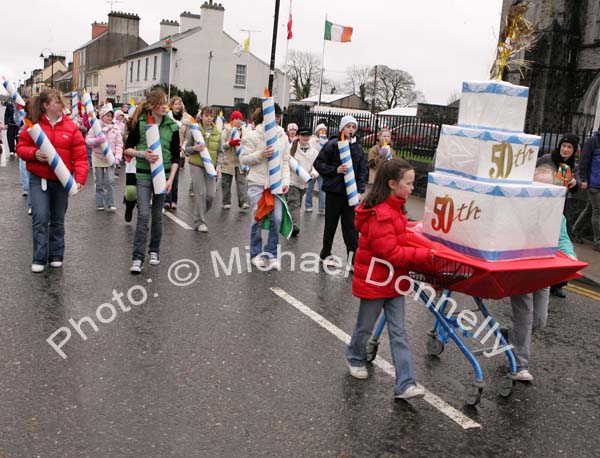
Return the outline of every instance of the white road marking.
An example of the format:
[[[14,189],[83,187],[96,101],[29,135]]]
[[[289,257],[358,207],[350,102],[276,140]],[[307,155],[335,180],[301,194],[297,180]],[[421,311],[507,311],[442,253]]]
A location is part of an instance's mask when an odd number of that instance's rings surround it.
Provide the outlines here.
[[[174,215],[170,212],[166,211],[163,208],[162,213],[165,215],[176,223],[182,227],[187,230],[193,230],[193,227],[192,227],[185,222]]]
[[[339,328],[298,300],[290,295],[280,288],[274,287],[270,290],[283,299],[298,310],[307,316],[347,345],[350,341],[350,336]],[[436,409],[455,422],[464,429],[477,428],[481,428],[481,425],[468,417],[425,388],[425,395],[423,399]],[[395,371],[393,365],[378,356],[373,363],[389,375],[395,378]]]

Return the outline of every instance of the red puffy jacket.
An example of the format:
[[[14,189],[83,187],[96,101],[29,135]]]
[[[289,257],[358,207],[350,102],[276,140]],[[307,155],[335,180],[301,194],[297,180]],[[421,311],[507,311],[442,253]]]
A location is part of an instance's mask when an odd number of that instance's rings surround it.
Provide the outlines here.
[[[61,120],[56,123],[53,128],[46,115],[42,115],[39,124],[70,172],[74,175],[75,182],[84,185],[88,175],[87,153],[84,139],[79,129],[71,119],[63,115]],[[16,150],[20,158],[27,162],[27,170],[34,175],[50,180],[59,181],[48,163],[38,161],[35,157],[35,152],[39,149],[25,127],[20,134]]]
[[[355,297],[366,299],[376,299],[396,297],[409,288],[410,284],[408,280],[400,281],[396,289],[396,279],[406,275],[411,267],[416,265],[427,266],[431,260],[430,250],[423,248],[415,248],[406,246],[406,232],[407,218],[401,209],[406,200],[391,195],[387,200],[370,208],[366,209],[359,205],[355,211],[355,225],[360,234],[357,252],[355,254],[352,292]],[[383,261],[392,265],[391,269]],[[372,264],[372,269],[369,273]]]

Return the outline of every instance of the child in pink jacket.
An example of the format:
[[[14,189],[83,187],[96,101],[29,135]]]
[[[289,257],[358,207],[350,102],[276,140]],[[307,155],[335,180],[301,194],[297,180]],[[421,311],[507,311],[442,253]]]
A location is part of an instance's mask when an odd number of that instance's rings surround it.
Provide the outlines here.
[[[116,210],[114,192],[115,170],[115,165],[110,166],[104,157],[101,145],[106,140],[110,147],[115,157],[117,166],[121,162],[123,153],[123,137],[117,125],[113,123],[114,114],[111,107],[105,107],[100,110],[99,117],[102,129],[102,135],[98,136],[94,135],[93,129],[90,129],[86,137],[86,145],[92,149],[92,165],[94,169],[96,184],[96,210],[103,211],[107,207],[108,211],[112,212]]]

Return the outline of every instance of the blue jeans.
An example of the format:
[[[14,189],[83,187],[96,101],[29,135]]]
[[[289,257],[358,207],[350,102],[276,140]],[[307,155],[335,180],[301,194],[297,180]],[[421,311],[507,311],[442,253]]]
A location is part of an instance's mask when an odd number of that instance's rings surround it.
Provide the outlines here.
[[[68,194],[60,182],[47,180],[47,189],[43,192],[41,184],[41,177],[31,174],[29,178],[29,189],[32,206],[33,260],[33,264],[46,265],[48,261],[62,261],[64,254],[64,219],[68,202]]]
[[[115,167],[95,167],[94,170],[96,181],[96,193],[95,195],[96,207],[102,207],[106,206],[111,207],[115,207],[115,201],[114,197],[115,191]]]
[[[19,158],[19,166],[23,191],[28,193],[28,195],[30,190],[29,185],[29,175],[30,175],[26,168],[26,162],[23,160]],[[31,208],[31,195],[29,195],[28,198],[28,208]]]
[[[166,194],[153,194],[152,181],[138,179],[136,185],[138,208],[136,230],[134,240],[132,259],[144,261],[145,255],[145,251],[148,223],[151,217],[150,241],[149,252],[160,253],[160,244],[162,236],[162,210],[165,202]]]
[[[351,366],[364,366],[366,359],[366,345],[382,309],[383,308],[386,317],[392,357],[395,369],[396,380],[395,385],[395,395],[403,392],[411,385],[416,385],[414,374],[411,350],[405,328],[405,296],[399,296],[393,298],[369,300],[360,299],[360,306],[356,326],[352,335],[351,341],[346,350],[346,357]]]
[[[310,180],[307,184],[307,188],[306,193],[307,191],[305,202],[305,209],[313,209],[313,193],[315,184],[314,180]],[[320,175],[317,179],[319,186],[319,199],[318,206],[319,210],[325,210],[325,193],[322,189],[323,179]]]
[[[267,243],[263,250],[262,239],[262,228],[263,220],[256,222],[254,219],[257,209],[258,202],[264,189],[263,185],[249,184],[248,189],[248,196],[250,201],[252,220],[250,239],[250,256],[254,257],[263,252],[268,253],[274,258],[277,256],[277,247],[279,240],[279,231],[282,219],[282,204],[278,197],[274,196],[274,208],[270,216],[270,226]]]

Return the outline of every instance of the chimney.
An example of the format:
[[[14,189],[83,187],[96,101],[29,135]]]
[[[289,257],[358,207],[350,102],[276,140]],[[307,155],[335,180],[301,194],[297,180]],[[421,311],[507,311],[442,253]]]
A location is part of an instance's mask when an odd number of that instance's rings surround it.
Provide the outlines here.
[[[139,27],[140,17],[136,14],[132,14],[128,13],[111,11],[108,15],[108,29],[110,34],[120,34],[139,37]]]
[[[165,37],[179,33],[179,23],[176,21],[163,19],[160,23],[160,33],[159,40],[163,40]]]
[[[219,3],[213,3],[213,0],[207,0],[201,7],[201,18],[200,25],[205,29],[213,33],[219,33],[223,31],[224,15],[225,8]]]
[[[180,14],[180,25],[181,23],[180,32],[182,33],[193,28],[197,27],[201,25],[201,19],[200,15],[194,14],[186,11]]]
[[[103,33],[108,30],[108,24],[103,22],[96,22],[92,23],[92,39],[94,39]]]

